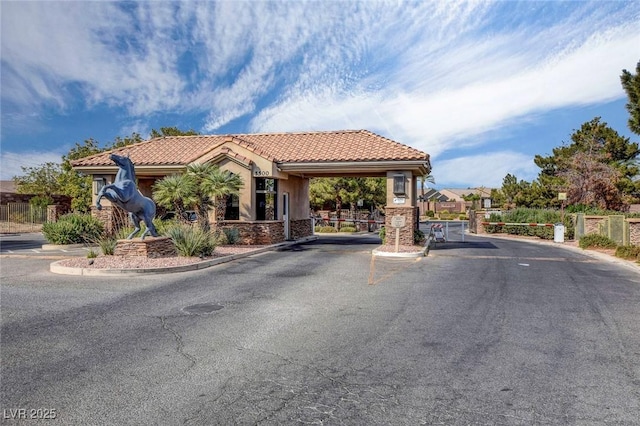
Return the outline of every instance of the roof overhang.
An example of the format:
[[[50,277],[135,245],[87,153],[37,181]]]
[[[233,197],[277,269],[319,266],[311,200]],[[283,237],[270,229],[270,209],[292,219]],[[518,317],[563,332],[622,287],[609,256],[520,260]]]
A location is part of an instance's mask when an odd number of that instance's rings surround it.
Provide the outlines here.
[[[414,175],[421,176],[429,174],[431,170],[430,161],[415,161],[390,160],[388,161],[365,161],[343,162],[310,162],[278,163],[277,166],[282,172],[307,177],[385,177],[389,171],[411,171]]]
[[[135,171],[137,176],[159,176],[161,177],[167,175],[184,173],[186,169],[186,165],[154,165],[150,166],[140,165],[135,165]],[[75,166],[74,169],[79,172],[89,175],[115,175],[118,171],[118,167],[114,165],[110,166]]]

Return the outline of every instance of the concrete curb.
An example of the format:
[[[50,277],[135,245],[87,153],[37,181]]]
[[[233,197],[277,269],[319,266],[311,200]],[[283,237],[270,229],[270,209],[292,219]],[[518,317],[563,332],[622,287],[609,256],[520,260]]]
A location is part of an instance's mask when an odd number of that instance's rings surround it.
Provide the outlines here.
[[[415,252],[404,253],[400,253],[381,251],[375,249],[371,252],[373,256],[384,257],[407,258],[414,258],[423,257],[427,256],[428,248],[425,247],[423,250]]]
[[[150,268],[122,269],[102,269],[66,267],[59,264],[63,261],[57,261],[50,264],[50,272],[64,275],[87,276],[138,276],[142,274],[158,274],[184,272],[198,270],[250,256],[297,244],[313,241],[318,238],[312,236],[293,241],[280,243],[260,248],[244,253],[236,254],[207,260],[193,264],[170,267]]]
[[[53,250],[60,250],[71,249],[82,248],[86,246],[85,244],[67,244],[63,245],[53,244],[43,244],[42,246],[42,250],[46,251]]]

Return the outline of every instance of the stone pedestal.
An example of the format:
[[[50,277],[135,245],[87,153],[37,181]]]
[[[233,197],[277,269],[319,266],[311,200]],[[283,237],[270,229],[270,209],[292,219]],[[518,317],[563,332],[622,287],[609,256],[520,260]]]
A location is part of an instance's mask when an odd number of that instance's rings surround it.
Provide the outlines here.
[[[116,247],[114,253],[115,256],[124,256],[129,257],[131,256],[153,258],[174,257],[178,255],[173,241],[167,237],[147,237],[143,240],[139,238],[129,240],[126,239],[117,241]]]

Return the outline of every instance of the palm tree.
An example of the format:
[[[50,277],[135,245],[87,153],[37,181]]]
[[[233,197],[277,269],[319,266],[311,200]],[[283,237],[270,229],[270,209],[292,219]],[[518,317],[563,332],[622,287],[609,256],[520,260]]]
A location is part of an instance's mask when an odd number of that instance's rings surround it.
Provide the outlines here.
[[[435,180],[433,176],[431,174],[427,174],[420,177],[421,183],[421,192],[422,206],[422,210],[424,210],[425,192],[424,190],[425,185],[425,181],[430,183],[435,184]]]
[[[218,212],[222,211],[222,218],[217,214],[218,221],[224,220],[224,212],[226,205],[226,197],[230,195],[237,195],[243,184],[241,177],[220,168],[210,163],[197,163],[188,166],[185,174],[177,176],[167,176],[155,184],[153,195],[156,202],[161,206],[174,209],[181,219],[187,207],[194,208],[197,213],[199,226],[206,231],[210,230],[209,209],[216,206]],[[222,200],[225,204],[220,208]]]
[[[224,212],[226,204],[226,197],[233,195],[237,195],[243,184],[241,177],[210,163],[199,163],[188,165],[186,174],[192,177],[195,183],[196,189],[195,195],[197,199],[196,208],[198,215],[198,223],[203,230],[210,230],[210,224],[208,212],[211,207],[216,207],[217,213],[216,217],[217,221],[224,220]],[[224,206],[221,204],[224,200]]]
[[[190,175],[184,174],[182,175],[176,175],[168,176],[156,182],[153,187],[153,197],[157,204],[168,209],[174,210],[178,219],[183,220],[185,216],[184,212],[196,202],[195,193],[195,182]]]

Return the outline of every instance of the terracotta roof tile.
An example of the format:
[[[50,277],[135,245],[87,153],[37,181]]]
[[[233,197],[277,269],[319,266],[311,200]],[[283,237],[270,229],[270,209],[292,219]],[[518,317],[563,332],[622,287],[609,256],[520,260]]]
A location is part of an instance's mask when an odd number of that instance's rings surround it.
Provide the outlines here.
[[[176,136],[158,138],[115,150],[122,155],[129,155],[135,165],[186,165],[207,154],[226,141],[230,141],[274,162],[285,163],[381,161],[390,160],[406,160],[423,161],[428,160],[428,154],[366,130],[346,130],[318,132],[216,135]],[[74,161],[73,166],[104,166],[113,164],[108,157],[111,151]],[[229,155],[238,155],[231,150]]]

